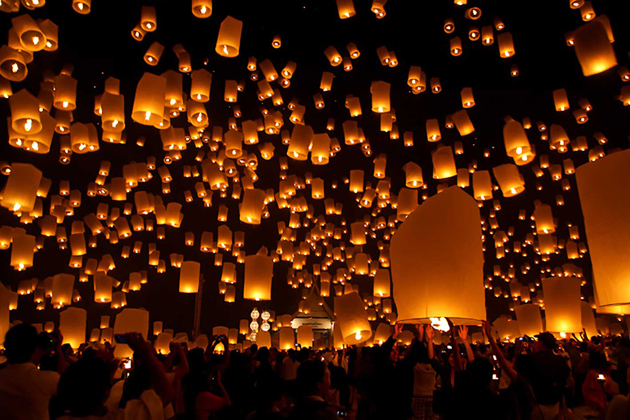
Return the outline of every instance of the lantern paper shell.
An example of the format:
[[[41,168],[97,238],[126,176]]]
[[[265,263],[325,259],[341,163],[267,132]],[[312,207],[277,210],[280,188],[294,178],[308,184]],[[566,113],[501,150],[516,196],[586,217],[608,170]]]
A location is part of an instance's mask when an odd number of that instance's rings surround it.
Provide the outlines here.
[[[362,343],[368,340],[372,335],[371,327],[367,318],[367,314],[362,300],[357,292],[351,292],[335,298],[335,302],[336,322],[339,326],[343,340],[346,345],[354,345]]]
[[[580,280],[573,277],[555,277],[542,280],[542,286],[544,294],[546,327],[546,331],[561,333],[576,333],[582,331],[581,313],[580,284]]]
[[[200,263],[193,261],[184,261],[182,265],[180,273],[179,288],[179,293],[198,293],[200,271]]]
[[[458,187],[451,187],[427,200],[411,214],[396,232],[391,241],[391,262],[394,297],[398,311],[398,322],[409,323],[429,323],[431,317],[448,317],[456,324],[478,324],[486,315],[483,279],[483,258],[479,210],[476,201]]]
[[[297,343],[303,348],[308,348],[313,346],[313,331],[310,325],[301,325],[297,330]]]
[[[2,200],[2,206],[12,211],[31,212],[35,206],[39,185],[42,179],[42,172],[34,166],[30,164],[20,163],[13,163],[11,167],[11,171],[4,189]]]
[[[139,333],[144,337],[148,337],[149,327],[149,311],[142,309],[126,308],[117,314],[114,323],[114,334],[122,334],[134,332]],[[118,358],[125,358],[132,357],[133,352],[127,344],[117,343],[114,352],[114,356]]]
[[[627,215],[630,207],[630,150],[624,150],[588,163],[576,169],[576,177],[593,269],[594,285],[601,306],[626,304],[630,303],[630,258],[630,246],[628,239],[630,232],[630,220]]]
[[[284,350],[295,349],[295,332],[291,326],[282,326],[279,330],[279,342],[280,350]]]
[[[145,73],[139,82],[136,91],[132,114],[132,119],[141,125],[156,126],[163,121],[164,111],[164,104],[166,93],[166,79],[162,77],[149,73]]]
[[[71,307],[59,313],[59,329],[63,336],[64,345],[66,343],[71,345],[74,350],[78,349],[80,345],[86,341],[86,329],[87,313],[85,309]]]
[[[608,35],[606,27],[600,20],[597,19],[583,25],[574,31],[574,46],[576,54],[582,68],[583,73],[586,77],[601,73],[617,65],[617,61],[614,50]]]
[[[541,315],[540,306],[533,304],[526,304],[524,305],[520,305],[515,308],[516,317],[518,321],[519,328],[523,336],[533,337],[543,331],[543,325]]]
[[[226,57],[235,57],[239,55],[241,37],[243,22],[229,16],[228,16],[221,22],[215,50],[220,55]]]
[[[250,255],[245,258],[244,291],[244,299],[257,300],[271,300],[271,290],[273,274],[273,258],[265,255]]]

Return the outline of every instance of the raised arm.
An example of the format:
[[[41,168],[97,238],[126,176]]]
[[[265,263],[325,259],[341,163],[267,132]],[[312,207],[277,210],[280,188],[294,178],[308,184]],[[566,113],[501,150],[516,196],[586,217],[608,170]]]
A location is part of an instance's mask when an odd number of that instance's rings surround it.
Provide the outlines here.
[[[427,346],[427,351],[429,360],[432,361],[434,360],[435,356],[433,340],[434,336],[434,330],[432,326],[428,324],[425,328],[425,339]]]
[[[497,344],[492,334],[491,327],[487,321],[483,321],[483,328],[486,335],[490,343],[491,348],[493,353],[496,357],[499,364],[503,371],[507,373],[511,380],[515,380],[518,376],[517,371],[513,367],[511,363],[506,359],[503,353]]]
[[[141,334],[137,333],[127,333],[125,336],[130,347],[134,352],[147,366],[151,376],[151,384],[156,393],[161,399],[164,406],[169,405],[175,396],[174,390],[167,378],[165,373],[164,366],[159,361],[156,356],[153,348],[149,342],[145,341]]]
[[[450,319],[447,318],[448,323],[450,328],[451,344],[453,352],[454,362],[454,371],[462,371],[463,367],[461,359],[459,346],[456,339],[455,335],[454,326]]]
[[[471,347],[470,344],[467,339],[468,335],[468,327],[466,326],[459,326],[459,330],[458,331],[460,339],[463,341],[465,348],[467,356],[469,362],[473,361],[475,357]]]

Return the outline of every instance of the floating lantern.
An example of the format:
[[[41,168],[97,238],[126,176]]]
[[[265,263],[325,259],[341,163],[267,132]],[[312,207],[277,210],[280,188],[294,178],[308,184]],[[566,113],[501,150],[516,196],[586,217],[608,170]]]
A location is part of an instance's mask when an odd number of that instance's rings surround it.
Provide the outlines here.
[[[221,22],[215,50],[220,55],[226,57],[235,57],[239,55],[240,44],[243,22],[228,16]]]
[[[485,318],[485,304],[483,280],[483,258],[481,232],[479,221],[479,209],[476,202],[458,187],[452,187],[427,200],[411,214],[396,232],[391,241],[392,278],[394,286],[394,296],[398,311],[398,322],[409,323],[429,323],[432,317],[448,317],[456,324],[476,324]],[[452,293],[456,288],[459,293]]]

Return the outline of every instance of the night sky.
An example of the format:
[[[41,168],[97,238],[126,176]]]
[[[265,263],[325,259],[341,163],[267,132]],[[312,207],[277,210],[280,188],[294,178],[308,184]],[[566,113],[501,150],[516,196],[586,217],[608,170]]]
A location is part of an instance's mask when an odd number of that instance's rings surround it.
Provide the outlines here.
[[[210,103],[206,103],[211,127],[219,125],[225,130],[234,110],[222,99],[225,79],[248,81],[238,100],[244,120],[260,118],[259,107],[274,108],[270,101],[259,102],[246,65],[249,56],[272,61],[278,73],[290,59],[298,64],[289,89],[279,88],[284,100],[285,129],[293,129],[286,106],[293,97],[307,107],[305,119],[317,134],[325,131],[328,118],[335,118],[335,130],[328,133],[340,141],[342,149],[323,167],[289,159],[289,172],[304,178],[306,171],[326,181],[326,196],[344,204],[342,216],[325,216],[338,226],[342,219],[350,223],[372,213],[359,206],[343,181],[351,169],[363,169],[374,187],[373,158],[385,152],[392,193],[397,195],[406,178],[402,167],[410,160],[420,165],[429,188],[418,193],[434,195],[440,182],[455,186],[457,177],[439,181],[431,178],[431,152],[437,145],[426,140],[425,120],[438,118],[444,145],[462,141],[466,153],[456,157],[457,168],[466,167],[475,159],[479,170],[513,162],[505,153],[502,131],[506,115],[520,121],[529,116],[534,126],[526,132],[538,156],[547,155],[551,165],[571,157],[576,167],[586,162],[588,152],[552,152],[536,128],[536,121],[563,125],[572,140],[579,135],[587,136],[590,149],[598,145],[592,135],[599,130],[608,137],[603,149],[628,148],[628,109],[617,99],[623,84],[615,68],[588,78],[583,76],[573,48],[567,47],[564,34],[583,24],[579,11],[569,9],[569,1],[471,1],[461,8],[448,1],[390,0],[386,5],[387,17],[378,20],[370,10],[371,1],[355,0],[356,17],[339,20],[335,1],[215,1],[211,18],[198,20],[191,13],[189,0],[131,1],[94,1],[90,15],[75,14],[69,1],[50,1],[42,8],[28,12],[35,18],[48,18],[59,26],[59,50],[36,53],[26,81],[12,84],[14,93],[25,87],[36,96],[45,69],[57,74],[65,63],[72,63],[78,84],[76,122],[100,124],[100,118],[93,113],[94,96],[101,94],[107,77],[119,78],[127,115],[126,145],[101,142],[99,152],[72,156],[70,165],[59,165],[59,134],[55,135],[50,153],[43,156],[11,147],[6,140],[0,142],[0,161],[32,163],[54,182],[44,205],[45,212],[51,196],[58,193],[58,181],[69,180],[72,188],[82,190],[82,206],[63,222],[69,233],[72,220],[80,220],[102,201],[122,208],[122,204],[101,197],[89,198],[84,194],[88,183],[95,180],[101,160],[112,162],[110,177],[122,176],[122,165],[155,156],[160,167],[164,153],[158,130],[134,123],[130,117],[136,85],[144,72],[159,74],[178,67],[172,45],[181,44],[191,55],[193,69],[204,68],[213,73]],[[166,240],[156,241],[155,231],[134,233],[131,238],[112,246],[100,234],[97,249],[89,249],[85,259],[111,253],[117,265],[110,275],[123,282],[131,271],[149,270],[149,281],[140,291],[127,293],[128,306],[148,308],[152,321],[164,321],[164,327],[189,333],[192,328],[195,295],[178,294],[179,269],[170,267],[169,253],[184,253],[185,259],[199,261],[206,280],[201,330],[206,333],[215,325],[237,327],[239,319],[246,318],[253,307],[273,309],[278,315],[296,312],[302,290],[292,288],[286,282],[288,262],[275,263],[271,302],[258,303],[242,300],[243,265],[239,263],[236,302],[228,305],[217,291],[222,268],[214,266],[214,255],[200,252],[198,242],[202,231],[217,232],[217,209],[222,202],[229,207],[228,224],[233,231],[245,231],[245,254],[254,254],[263,245],[274,251],[278,240],[277,221],[288,223],[289,212],[269,203],[271,217],[255,227],[238,222],[238,201],[229,199],[223,199],[214,191],[213,207],[206,209],[199,198],[183,205],[184,219],[180,229],[166,227]],[[503,198],[499,189],[493,195],[502,205],[496,216],[502,230],[515,227],[514,240],[522,240],[532,230],[530,218],[536,199],[552,206],[559,238],[568,238],[568,223],[580,226],[580,241],[586,241],[574,175],[568,176],[572,190],[562,192],[561,183],[552,181],[547,169],[543,178],[536,178],[529,164],[518,168],[525,178],[526,192],[512,198]],[[10,250],[0,251],[1,281],[15,290],[19,280],[35,277],[41,280],[60,272],[79,273],[68,267],[70,252],[58,250],[55,238],[46,238],[44,249],[35,255],[34,266],[20,273],[10,268]],[[492,277],[494,265],[500,265],[504,272],[513,264],[522,285],[539,280],[541,266],[555,268],[569,261],[563,251],[537,266],[531,246],[526,257],[510,253],[496,261],[492,236],[486,232],[485,277]],[[628,65],[630,3],[621,1],[593,1],[596,13],[608,15],[615,35],[614,47],[620,66]],[[370,111],[370,84],[377,79],[391,83],[391,100],[401,137],[396,141],[380,129],[380,116]],[[499,16],[514,39],[516,55],[508,59],[500,58],[496,41],[490,47],[468,40],[468,28],[489,25]],[[363,113],[358,119],[374,154],[365,157],[360,147],[343,145],[342,122],[350,118],[343,101],[348,93],[360,97]],[[280,170],[277,158],[287,152],[279,137],[259,133],[260,140],[274,143],[276,156],[268,161],[261,159],[256,145],[243,147],[259,156],[257,189],[278,188]],[[225,59],[214,52],[219,24],[228,15],[244,21],[239,57]],[[462,139],[455,129],[444,129],[444,117],[461,109],[460,90],[472,86],[476,105],[468,111],[476,130]],[[182,160],[168,166],[174,177],[170,194],[162,196],[165,203],[184,200],[184,192],[201,179],[182,178],[182,165],[193,163],[198,150],[190,142]],[[571,111],[555,112],[552,90],[566,88],[572,110],[578,109],[578,99],[587,98],[593,107],[587,124],[577,125]],[[31,322],[58,321],[57,311],[49,303],[44,311],[36,311],[31,296],[22,296],[11,318]],[[75,284],[84,299],[75,305],[88,309],[88,330],[97,326],[100,315],[113,315],[120,311],[93,302],[92,281]],[[421,66],[428,78],[440,78],[443,92],[412,95],[406,79],[410,66]],[[347,43],[354,41],[361,53],[350,73],[329,65],[323,51],[332,44],[345,57]],[[137,43],[129,33],[138,22],[142,4],[156,6],[158,29]],[[326,107],[316,111],[312,102],[324,70],[335,73],[332,91],[323,93]],[[158,275],[148,264],[147,244],[154,241],[167,263],[167,273]],[[158,67],[150,67],[141,58],[153,40],[166,46]],[[496,298],[487,290],[488,319],[507,313],[510,299]],[[380,45],[397,54],[398,67],[382,67],[375,51]],[[143,240],[143,252],[126,260],[120,258],[121,245]],[[463,55],[454,58],[449,52],[449,39],[456,34],[463,40]],[[161,183],[156,171],[152,180],[135,188],[161,195]],[[367,276],[353,276],[352,283],[359,284],[361,294],[372,294],[372,280]],[[5,208],[0,208],[0,224],[18,226],[20,220]],[[324,200],[311,200],[310,188],[300,191],[315,208],[315,215],[324,214]],[[466,7],[481,7],[483,14],[477,22],[463,18]],[[583,269],[586,280],[591,280],[589,255],[572,262]],[[378,260],[377,240],[382,240],[383,230],[364,249]],[[444,19],[453,17],[457,29],[451,36],[443,32]],[[404,131],[414,132],[414,147],[404,147],[402,137]],[[184,246],[184,233],[196,232],[195,247]],[[15,14],[1,14],[1,27],[8,29]],[[276,33],[282,37],[282,48],[273,49],[270,42]],[[179,127],[189,127],[184,113],[171,123]],[[7,100],[0,100],[2,117],[11,116]],[[480,214],[487,219],[493,201],[486,201]],[[517,64],[521,75],[511,78],[510,65]],[[26,226],[28,233],[39,235],[37,223]],[[555,206],[557,194],[564,194],[565,206]],[[520,266],[529,261],[533,269],[522,275]],[[0,118],[0,133],[7,133],[6,118]],[[184,74],[184,92],[188,92],[191,76]],[[518,221],[519,210],[526,209],[528,220]],[[135,145],[138,136],[146,136],[144,148]],[[397,211],[386,207],[379,215],[395,215]],[[502,279],[495,277],[492,283],[510,289]],[[592,296],[590,284],[582,288],[584,297]],[[330,274],[346,264],[337,262],[330,267]],[[311,253],[305,269],[318,261]],[[298,242],[304,240],[305,228],[298,232]],[[223,261],[236,261],[229,252]],[[6,30],[0,42],[6,43]]]

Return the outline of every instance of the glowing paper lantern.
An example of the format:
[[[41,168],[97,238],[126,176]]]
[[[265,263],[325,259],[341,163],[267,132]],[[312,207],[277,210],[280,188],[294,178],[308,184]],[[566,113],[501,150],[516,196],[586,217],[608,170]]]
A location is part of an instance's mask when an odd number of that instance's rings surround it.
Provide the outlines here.
[[[273,261],[272,257],[266,256],[266,249],[262,255],[260,251],[258,255],[245,256],[244,293],[244,299],[259,300],[271,300],[271,289],[273,274]]]
[[[198,292],[200,273],[200,263],[193,261],[184,261],[181,267],[179,283],[179,293],[196,293]]]
[[[30,164],[20,163],[13,163],[11,167],[11,171],[4,189],[1,202],[2,206],[16,212],[18,211],[27,213],[32,211],[35,205],[37,197],[37,193],[42,177],[42,172],[34,166]]]
[[[336,322],[339,326],[344,343],[348,345],[354,345],[362,343],[366,341],[372,336],[372,332],[363,303],[358,293],[352,292],[335,298],[335,310],[337,318]]]
[[[13,241],[11,247],[11,260],[10,265],[16,270],[21,271],[33,265],[33,259],[35,248],[36,239],[35,236],[28,235],[21,232],[14,232],[13,237]]]
[[[376,81],[371,83],[372,107],[372,111],[378,113],[387,113],[391,111],[390,100],[390,92],[391,86],[389,83],[381,81]]]
[[[382,298],[386,298],[390,297],[390,282],[391,284],[390,274],[389,270],[385,269],[378,269],[375,276],[374,281],[374,295]]]
[[[229,16],[228,16],[221,22],[215,50],[220,55],[226,57],[235,57],[239,55],[240,44],[243,22]]]
[[[254,189],[245,189],[244,195],[239,214],[239,218],[241,222],[255,225],[260,224],[262,213],[265,203],[266,194],[264,190]]]
[[[297,344],[304,348],[309,348],[313,346],[313,331],[310,325],[300,325],[297,330]]]
[[[396,232],[391,241],[391,261],[394,296],[398,310],[398,322],[409,323],[429,323],[432,317],[447,317],[457,324],[476,324],[485,319],[485,295],[483,281],[483,258],[481,232],[479,221],[479,209],[474,199],[457,187],[451,187],[427,200],[411,214]]]
[[[522,305],[516,306],[515,311],[520,331],[523,336],[533,337],[542,332],[543,332],[543,325],[539,306],[534,304],[526,304]]]
[[[598,328],[597,329],[594,313],[592,308],[589,302],[581,301],[581,316],[582,326],[586,331],[587,336],[591,337],[599,335]]]
[[[443,179],[452,177],[457,175],[457,169],[455,165],[454,157],[452,148],[449,146],[438,146],[438,148],[432,152],[433,172],[433,179]]]
[[[630,261],[627,257],[630,247],[627,239],[630,232],[630,221],[627,215],[627,211],[630,205],[630,150],[624,150],[578,167],[576,174],[577,182],[593,269],[594,287],[601,306],[626,304],[630,303]]]
[[[52,302],[61,306],[66,305],[70,305],[72,302],[72,298],[73,290],[74,286],[75,276],[68,274],[58,274],[53,277],[52,294]]]
[[[9,103],[11,111],[11,127],[17,134],[25,136],[38,133],[42,128],[42,124],[40,119],[39,106],[39,101],[27,91],[24,89],[9,97]]]
[[[582,330],[580,298],[580,280],[573,277],[556,277],[542,280],[542,285],[544,294],[546,327],[547,331],[562,333],[576,333]]]
[[[117,314],[114,323],[114,334],[122,334],[134,332],[139,333],[144,337],[148,337],[149,327],[149,311],[142,309],[126,308]],[[127,358],[132,357],[133,352],[127,344],[117,343],[114,352],[114,356],[118,358]]]
[[[520,123],[514,120],[510,120],[506,124],[503,129],[504,142],[506,151],[508,156],[514,159],[515,164],[520,166],[531,162],[535,156],[535,154],[532,149],[524,129]]]
[[[493,173],[503,193],[504,197],[512,197],[517,195],[524,191],[525,189],[524,181],[517,167],[512,164],[505,164],[493,168]]]
[[[356,12],[354,7],[353,0],[336,0],[338,10],[338,14],[340,19],[347,19],[355,16]]]
[[[282,326],[279,330],[279,346],[280,350],[284,350],[295,349],[295,333],[292,327],[288,326]]]
[[[78,349],[80,345],[86,341],[86,325],[87,313],[85,309],[71,307],[59,313],[59,329],[63,336],[64,345],[66,343],[71,345],[74,350]]]
[[[211,16],[212,12],[212,0],[192,0],[192,12],[195,17],[200,18],[207,18]]]
[[[617,65],[617,61],[614,50],[612,46],[612,42],[609,38],[606,27],[599,18],[583,25],[574,31],[574,46],[576,54],[582,68],[584,76],[591,76],[607,70]]]
[[[138,123],[143,125],[156,126],[163,121],[164,113],[164,105],[166,93],[166,79],[162,77],[145,72],[137,86],[132,113],[132,119]]]
[[[0,75],[7,80],[17,82],[23,81],[26,77],[28,73],[27,65],[23,55],[17,50],[5,45],[0,48]]]

